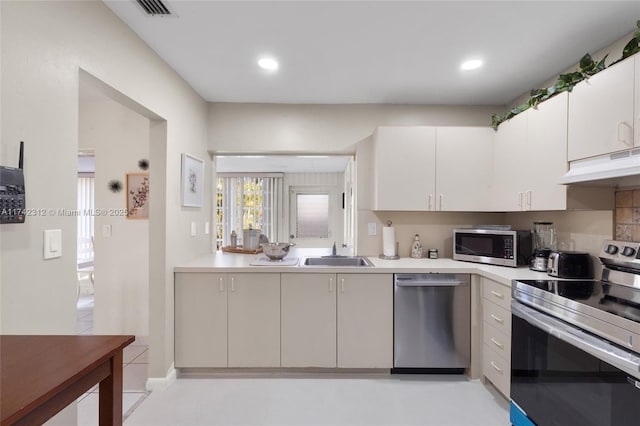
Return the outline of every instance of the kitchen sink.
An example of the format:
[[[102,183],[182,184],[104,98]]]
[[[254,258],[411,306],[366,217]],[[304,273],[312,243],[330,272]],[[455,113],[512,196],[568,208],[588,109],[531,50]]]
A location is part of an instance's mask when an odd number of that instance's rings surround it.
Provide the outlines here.
[[[368,258],[361,256],[322,256],[318,257],[304,257],[300,263],[300,266],[316,266],[339,267],[373,267],[373,265]]]

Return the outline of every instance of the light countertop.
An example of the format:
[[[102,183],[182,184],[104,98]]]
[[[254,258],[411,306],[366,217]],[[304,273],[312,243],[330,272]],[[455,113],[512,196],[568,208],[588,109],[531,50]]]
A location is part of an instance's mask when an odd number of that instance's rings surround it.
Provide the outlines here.
[[[183,264],[176,265],[174,272],[196,273],[200,272],[231,273],[294,273],[427,273],[431,272],[448,273],[462,273],[477,274],[509,286],[512,279],[547,279],[548,275],[543,272],[532,271],[527,267],[514,268],[473,263],[454,260],[449,258],[427,259],[402,258],[397,260],[387,260],[381,259],[377,256],[365,256],[373,263],[375,267],[354,267],[298,266],[300,262],[295,265],[287,266],[275,263],[271,266],[255,266],[250,264],[258,255],[224,253],[220,251],[199,257]],[[296,257],[300,260],[306,256],[318,256],[330,254],[329,249],[305,249],[293,248],[286,259]]]

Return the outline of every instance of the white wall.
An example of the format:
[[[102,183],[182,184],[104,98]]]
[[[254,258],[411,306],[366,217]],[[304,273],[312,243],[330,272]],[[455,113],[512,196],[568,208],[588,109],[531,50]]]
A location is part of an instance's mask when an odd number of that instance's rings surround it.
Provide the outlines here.
[[[95,97],[85,100],[81,94],[79,117],[79,148],[94,150],[96,160],[95,175],[95,209],[115,213],[94,216],[96,232],[94,236],[95,272],[94,334],[130,334],[147,337],[149,330],[149,220],[133,220],[117,213],[126,207],[126,173],[142,173],[137,164],[140,159],[149,159],[150,120],[106,97]],[[107,186],[110,180],[118,180],[123,183],[123,191],[114,194]],[[105,238],[102,231],[104,225],[111,227],[111,236]],[[88,90],[81,82],[81,92]],[[150,187],[150,197],[155,192]]]
[[[382,125],[435,125],[490,126],[492,114],[502,111],[503,107],[461,106],[396,105],[391,104],[379,105],[360,104],[344,105],[243,104],[220,103],[210,103],[209,108],[209,149],[214,152],[231,152],[235,153],[258,152],[355,153],[355,144],[371,135],[376,127]]]
[[[17,158],[18,141],[26,141],[25,175],[28,208],[76,208],[75,180],[78,144],[79,84],[81,69],[103,82],[125,101],[138,107],[137,111],[152,119],[150,133],[150,184],[154,192],[150,205],[149,299],[150,319],[150,378],[164,378],[170,371],[173,360],[173,265],[210,251],[210,237],[202,234],[204,222],[210,219],[211,188],[207,180],[205,203],[202,209],[180,207],[180,152],[186,152],[207,159],[207,103],[100,1],[67,2],[1,1],[1,29],[2,44],[1,83],[1,158]],[[29,217],[23,225],[2,225],[2,333],[75,333],[76,278],[75,273],[75,217],[41,216]],[[42,233],[43,229],[61,229],[63,237],[63,258],[47,261],[42,261]],[[192,220],[197,224],[198,234],[192,238],[189,232]],[[207,161],[205,175],[209,175],[210,165]]]

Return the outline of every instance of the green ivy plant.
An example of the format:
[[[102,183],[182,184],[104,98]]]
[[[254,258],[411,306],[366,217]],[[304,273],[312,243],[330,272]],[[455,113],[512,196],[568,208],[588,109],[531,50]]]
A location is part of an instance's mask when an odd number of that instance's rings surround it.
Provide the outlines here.
[[[625,59],[630,56],[634,55],[636,53],[640,52],[640,19],[637,23],[637,29],[634,33],[634,35],[631,40],[627,43],[623,49],[623,52],[621,60]]]
[[[492,126],[495,131],[501,123],[530,108],[535,108],[542,102],[558,94],[566,91],[571,92],[574,87],[580,82],[598,73],[606,68],[605,61],[609,55],[607,54],[599,61],[594,61],[590,54],[586,53],[581,59],[579,63],[579,70],[564,74],[560,74],[557,80],[552,86],[545,88],[531,90],[529,101],[501,114],[495,114],[491,116]],[[622,57],[612,65],[636,53],[640,52],[640,20],[636,22],[637,28],[632,38],[623,49]]]

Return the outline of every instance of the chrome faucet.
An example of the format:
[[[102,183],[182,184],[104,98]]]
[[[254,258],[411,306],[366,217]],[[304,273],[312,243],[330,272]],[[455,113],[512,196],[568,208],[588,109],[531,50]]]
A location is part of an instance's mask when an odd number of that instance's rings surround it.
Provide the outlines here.
[[[332,248],[332,256],[337,256],[337,253],[336,244],[334,241]]]

